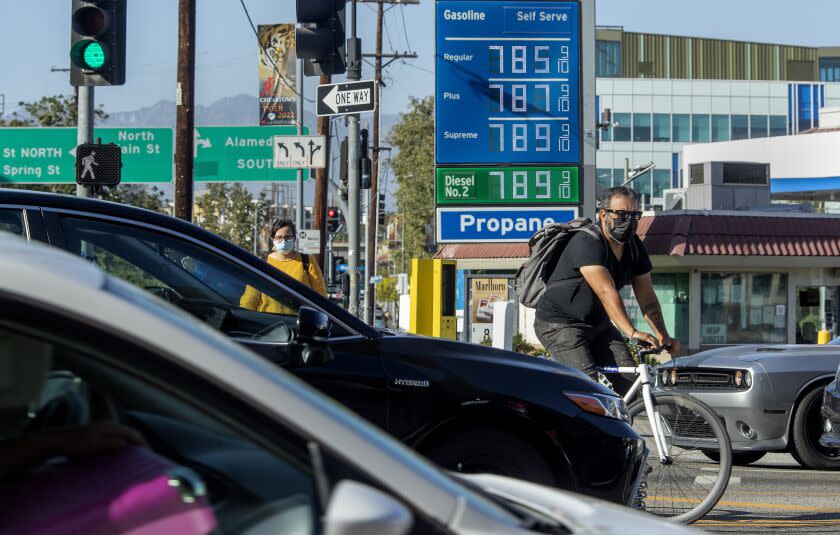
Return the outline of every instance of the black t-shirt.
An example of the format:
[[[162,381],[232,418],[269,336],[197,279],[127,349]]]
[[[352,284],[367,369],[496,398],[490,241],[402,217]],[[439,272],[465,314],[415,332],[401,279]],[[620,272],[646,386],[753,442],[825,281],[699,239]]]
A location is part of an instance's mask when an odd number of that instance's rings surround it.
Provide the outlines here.
[[[600,324],[608,319],[605,309],[579,271],[582,266],[600,265],[605,267],[611,275],[618,291],[628,284],[634,276],[642,275],[651,271],[652,266],[645,248],[638,236],[634,235],[631,241],[625,244],[621,260],[617,259],[602,233],[594,227],[597,237],[583,230],[577,231],[567,244],[561,255],[551,276],[546,284],[546,290],[537,305],[536,317],[544,321],[556,323],[583,323],[595,326]]]

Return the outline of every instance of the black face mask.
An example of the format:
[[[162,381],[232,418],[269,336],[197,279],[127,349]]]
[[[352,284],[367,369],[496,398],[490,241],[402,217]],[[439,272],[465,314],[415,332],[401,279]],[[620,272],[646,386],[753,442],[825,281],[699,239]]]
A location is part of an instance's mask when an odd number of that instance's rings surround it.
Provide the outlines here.
[[[629,241],[635,233],[637,228],[637,222],[632,219],[625,219],[621,220],[613,219],[612,224],[612,228],[607,229],[611,238],[618,243],[625,243]]]

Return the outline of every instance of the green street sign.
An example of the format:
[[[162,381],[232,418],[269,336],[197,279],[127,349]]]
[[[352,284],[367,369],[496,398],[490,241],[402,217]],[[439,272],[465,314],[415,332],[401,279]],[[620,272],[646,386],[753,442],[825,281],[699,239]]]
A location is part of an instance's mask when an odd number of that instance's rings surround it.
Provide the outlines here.
[[[297,135],[297,126],[196,126],[194,146],[194,178],[198,182],[235,181],[295,181],[297,169],[274,169],[273,136],[278,135]],[[304,126],[304,135],[309,135],[309,128]]]
[[[499,167],[455,168],[443,167],[436,169],[436,199],[438,205],[516,204],[531,205],[536,204],[579,203],[579,167]]]
[[[52,128],[0,128],[0,183],[75,183],[75,155],[77,144],[77,129],[72,127]],[[113,142],[121,146],[123,167],[122,183],[151,183],[171,182],[173,175],[173,132],[171,128],[103,128],[95,128],[94,138],[101,137],[103,143]]]

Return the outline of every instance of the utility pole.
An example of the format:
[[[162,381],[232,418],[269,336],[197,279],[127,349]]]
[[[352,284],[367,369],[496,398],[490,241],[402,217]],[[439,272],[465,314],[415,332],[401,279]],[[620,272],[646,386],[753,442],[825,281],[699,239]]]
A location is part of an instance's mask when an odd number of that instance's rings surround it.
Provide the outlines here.
[[[176,96],[175,197],[175,216],[188,221],[192,221],[193,196],[194,138],[194,91],[195,69],[195,34],[196,0],[179,0],[179,12],[178,35],[179,39]]]
[[[329,177],[329,167],[327,164],[324,169],[317,169],[316,173],[315,194],[313,212],[314,227],[319,230],[320,236],[320,252],[316,260],[321,268],[323,273],[327,274],[328,263],[326,257],[326,242],[328,238],[325,221],[325,214],[327,202],[328,185]],[[330,150],[331,145],[330,140],[330,130],[331,122],[329,116],[322,116],[317,118],[317,134],[325,136],[326,141],[325,148],[325,161],[328,165],[331,159]],[[320,77],[320,85],[329,84],[331,81],[331,75],[324,75]]]
[[[377,3],[377,21],[375,37],[375,68],[376,92],[375,101],[379,104],[374,112],[372,134],[373,155],[371,165],[371,186],[369,190],[368,213],[368,219],[366,227],[366,245],[365,249],[366,257],[365,263],[366,271],[363,279],[366,283],[366,289],[364,303],[364,321],[370,325],[374,323],[375,294],[375,284],[371,283],[371,278],[375,273],[374,267],[376,260],[376,246],[378,191],[378,176],[380,139],[380,117],[381,103],[379,83],[381,83],[382,57],[382,35],[384,8],[383,3]]]
[[[364,279],[366,283],[364,306],[364,319],[367,323],[372,325],[374,320],[375,298],[375,284],[370,282],[370,277],[375,276],[376,254],[376,247],[378,231],[378,182],[380,154],[382,150],[380,127],[381,99],[378,93],[375,101],[379,103],[373,117],[372,137],[371,187],[369,191],[368,216],[366,231],[366,259],[365,263],[366,271]],[[417,53],[398,53],[382,54],[382,37],[385,8],[384,4],[392,4],[389,8],[396,4],[419,4],[419,0],[357,0],[361,2],[377,3],[377,18],[375,38],[375,54],[363,54],[363,57],[373,57],[375,64],[375,76],[377,92],[381,94],[382,78],[382,70],[397,59],[413,59],[417,57]],[[382,58],[391,58],[388,62],[383,65]]]
[[[297,104],[296,108],[297,122],[297,136],[303,135],[304,93],[304,85],[303,60],[299,58],[296,62],[297,69],[296,72],[296,78]],[[296,227],[299,230],[304,228],[304,198],[303,169],[298,167],[296,179]]]
[[[351,314],[359,316],[359,261],[360,239],[360,176],[358,163],[360,150],[360,118],[359,113],[347,115],[348,149],[348,213],[346,218],[348,230],[348,256],[349,286],[349,310]],[[357,0],[351,0],[350,4],[352,11],[350,18],[350,35],[347,41],[347,79],[351,81],[357,81],[361,79],[361,41],[357,37],[356,21],[357,17]]]

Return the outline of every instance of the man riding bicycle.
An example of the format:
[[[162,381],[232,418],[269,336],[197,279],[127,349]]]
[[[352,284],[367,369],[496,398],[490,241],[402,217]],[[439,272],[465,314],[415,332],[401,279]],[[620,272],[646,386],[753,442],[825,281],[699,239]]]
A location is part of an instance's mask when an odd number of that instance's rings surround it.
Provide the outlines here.
[[[650,274],[652,267],[645,247],[635,232],[641,216],[637,193],[631,188],[620,186],[606,189],[599,198],[597,221],[593,226],[577,231],[568,242],[546,284],[546,288],[537,305],[534,328],[538,338],[554,360],[582,371],[597,381],[597,366],[631,367],[636,366],[624,341],[625,336],[639,342],[655,346],[669,346],[673,355],[679,353],[679,342],[670,337],[665,326],[660,305],[654,291]],[[654,335],[636,330],[628,315],[618,291],[630,283],[641,310]],[[632,386],[632,376],[619,376],[612,380],[616,392],[623,394]]]

